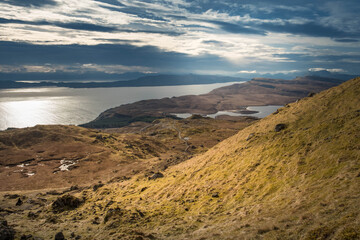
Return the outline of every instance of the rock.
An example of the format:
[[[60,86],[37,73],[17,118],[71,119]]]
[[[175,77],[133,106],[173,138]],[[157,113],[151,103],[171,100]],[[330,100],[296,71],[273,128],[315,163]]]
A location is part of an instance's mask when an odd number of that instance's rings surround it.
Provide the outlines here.
[[[79,187],[76,185],[72,185],[74,186],[71,186],[69,190],[72,191],[79,190]]]
[[[15,233],[14,229],[9,226],[8,225],[6,220],[2,219],[0,219],[0,240],[13,240],[15,235]]]
[[[52,190],[48,192],[45,193],[48,195],[61,195],[61,193],[54,190]]]
[[[28,218],[32,219],[36,219],[38,216],[39,215],[33,212],[29,212],[27,216],[28,216]]]
[[[23,202],[19,197],[15,205],[17,206],[21,206],[23,203]]]
[[[212,196],[214,198],[219,198],[219,193],[215,192],[217,193],[213,193]]]
[[[154,173],[152,176],[148,177],[148,180],[154,180],[158,178],[162,178],[165,176],[160,172],[156,172],[158,173]]]
[[[201,115],[197,114],[193,114],[190,118],[189,116],[189,119],[203,119],[205,118]]]
[[[280,123],[282,124],[277,124],[275,127],[275,132],[279,132],[287,127],[285,126],[287,125]]]
[[[249,141],[255,134],[254,133],[250,133],[246,139],[246,141]]]
[[[307,96],[308,97],[312,97],[316,95],[317,94],[313,92],[309,92]]]
[[[30,234],[28,235],[22,235],[20,239],[21,240],[30,240],[34,239],[32,235]]]
[[[104,184],[100,182],[99,183],[93,186],[93,191],[95,191],[100,188],[104,186]]]
[[[52,208],[53,212],[57,213],[69,210],[72,210],[80,206],[83,202],[82,200],[71,195],[65,195],[56,199],[52,204]]]
[[[92,224],[99,225],[100,223],[100,218],[99,217],[95,217],[92,222]]]
[[[65,238],[62,232],[58,232],[57,234],[56,232],[55,239],[56,240],[65,240]]]
[[[13,199],[20,198],[20,195],[16,194],[6,194],[5,193],[4,198]]]

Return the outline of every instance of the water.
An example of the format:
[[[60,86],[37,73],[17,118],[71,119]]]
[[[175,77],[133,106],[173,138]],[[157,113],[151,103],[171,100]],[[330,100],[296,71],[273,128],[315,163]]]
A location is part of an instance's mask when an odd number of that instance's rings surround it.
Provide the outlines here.
[[[231,82],[227,83],[222,83],[199,85],[166,86],[154,87],[131,87],[109,88],[69,89],[71,88],[42,88],[14,89],[0,90],[0,131],[10,127],[14,127],[18,128],[34,126],[38,124],[72,124],[76,125],[88,122],[96,118],[102,112],[110,108],[118,106],[122,104],[130,103],[141,100],[196,94],[202,94],[207,93],[216,88],[230,85],[238,82]]]
[[[253,111],[257,111],[257,113],[250,114],[233,112],[227,111],[220,111],[214,114],[206,115],[209,117],[215,118],[215,117],[220,115],[239,116],[250,116],[259,118],[263,118],[271,114],[277,110],[277,109],[283,107],[280,105],[269,105],[265,106],[250,106],[246,108],[246,110]]]
[[[209,117],[214,118],[217,116],[223,115],[236,116],[251,116],[259,118],[263,118],[271,114],[277,110],[278,109],[282,107],[281,105],[268,105],[264,106],[250,106],[246,108],[246,110],[253,111],[257,111],[257,113],[240,113],[232,111],[218,111],[218,112],[214,114],[209,114],[207,115],[199,114],[204,116],[205,117]],[[180,118],[187,118],[193,115],[194,114],[186,113],[171,113],[174,115]]]

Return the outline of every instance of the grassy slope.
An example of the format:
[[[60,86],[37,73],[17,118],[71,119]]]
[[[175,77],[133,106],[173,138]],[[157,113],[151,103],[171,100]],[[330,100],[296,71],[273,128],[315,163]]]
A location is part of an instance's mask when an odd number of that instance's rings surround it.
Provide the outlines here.
[[[280,109],[279,113],[270,116],[241,131],[236,135],[220,143],[202,155],[170,168],[165,173],[165,177],[150,181],[141,176],[129,181],[107,185],[95,191],[88,190],[80,193],[88,199],[85,204],[77,210],[56,215],[60,222],[56,226],[38,223],[26,223],[29,229],[23,228],[23,231],[36,231],[45,237],[60,229],[69,232],[73,231],[88,239],[149,238],[149,233],[158,238],[181,239],[322,239],[332,238],[339,239],[358,239],[360,235],[360,139],[360,77],[309,98],[306,98]],[[288,127],[280,132],[274,132],[275,124],[285,123]],[[101,223],[97,225],[91,224],[91,219],[99,216]],[[40,220],[52,214],[48,211],[42,211]],[[17,221],[14,216],[8,220]],[[111,210],[117,208],[122,209],[117,211]]]

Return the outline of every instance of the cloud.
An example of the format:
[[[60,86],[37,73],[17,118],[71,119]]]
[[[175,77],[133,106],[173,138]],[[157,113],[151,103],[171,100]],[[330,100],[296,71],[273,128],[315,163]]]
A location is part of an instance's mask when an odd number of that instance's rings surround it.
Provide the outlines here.
[[[114,27],[111,27],[98,25],[89,23],[74,22],[72,23],[53,23],[53,25],[64,28],[66,28],[78,30],[94,31],[103,32],[112,32],[118,30]]]
[[[39,66],[43,65],[64,66],[80,66],[98,70],[102,69],[114,71],[118,66],[121,71],[127,67],[129,71],[143,71],[139,68],[143,68],[146,71],[158,72],[159,70],[180,72],[192,71],[196,69],[206,69],[210,68],[217,69],[230,69],[232,65],[216,56],[207,55],[195,56],[180,53],[163,51],[158,48],[150,46],[139,47],[123,44],[106,44],[83,46],[85,45],[36,45],[24,43],[0,42],[0,65],[26,65]]]
[[[94,0],[94,1],[102,3],[105,3],[109,5],[118,6],[122,6],[120,7],[126,6],[120,2],[116,0]]]
[[[360,21],[358,17],[360,6],[357,0],[331,0],[321,3],[308,0],[261,0],[257,1],[249,0],[238,1],[232,0],[187,0],[82,0],[5,0],[0,2],[0,50],[0,64],[27,66],[38,66],[49,63],[53,66],[69,66],[73,64],[87,64],[111,71],[116,66],[137,66],[151,68],[150,71],[197,71],[230,72],[237,73],[239,69],[251,72],[289,71],[298,68],[305,71],[313,66],[326,69],[335,69],[340,68],[350,72],[358,71],[356,65],[360,60]]]
[[[305,35],[315,37],[326,37],[337,38],[348,37],[359,36],[359,34],[356,34],[343,31],[335,28],[331,26],[324,26],[317,24],[319,23],[312,22],[301,24],[295,24],[291,23],[287,22],[289,23],[280,24],[264,23],[259,26],[268,31],[275,32],[286,33],[300,35]]]
[[[83,22],[58,22],[36,21],[27,21],[12,19],[0,18],[0,23],[9,24],[13,23],[16,24],[22,24],[40,26],[54,26],[68,29],[79,30],[89,31],[102,32],[116,32],[139,33],[149,33],[169,35],[176,36],[183,34],[182,32],[178,31],[177,32],[173,31],[165,31],[160,29],[158,30],[136,30],[123,28],[119,28],[112,26],[106,26]]]
[[[360,40],[356,39],[343,38],[341,39],[333,39],[337,42],[346,43],[355,43],[360,41]]]
[[[136,16],[143,19],[148,19],[162,21],[166,21],[164,18],[160,17],[153,13],[149,12],[144,9],[133,7],[121,7],[121,8],[109,6],[100,6],[102,7],[112,11],[120,12]]]
[[[309,72],[313,72],[326,71],[332,73],[338,73],[347,72],[343,69],[334,69],[318,68],[309,68],[308,70]]]
[[[4,2],[4,3],[12,5],[27,7],[41,7],[47,5],[53,5],[51,6],[57,5],[56,1],[52,0],[3,0]]]
[[[251,71],[245,70],[241,70],[243,71],[239,71],[236,73],[245,74],[254,74],[258,72],[255,70]]]
[[[210,23],[220,26],[220,28],[227,32],[239,34],[250,34],[265,35],[265,31],[254,28],[247,26],[242,26],[238,24],[228,23],[229,22],[215,21],[207,21]]]
[[[67,22],[69,23],[57,22],[37,21],[27,21],[12,19],[0,18],[0,23],[5,23],[3,24],[10,23],[21,24],[34,25],[38,25],[36,26],[43,25],[56,26],[58,27],[77,30],[93,31],[104,32],[112,32],[117,30],[118,29],[114,27],[104,26],[88,23],[82,22]]]
[[[64,65],[54,64],[32,65],[0,65],[0,72],[3,73],[54,73],[58,72],[69,73],[75,73],[96,72],[101,72],[109,74],[120,74],[128,72],[152,73],[152,69],[148,67],[138,66],[112,65],[102,65],[91,63],[86,64],[80,64]]]

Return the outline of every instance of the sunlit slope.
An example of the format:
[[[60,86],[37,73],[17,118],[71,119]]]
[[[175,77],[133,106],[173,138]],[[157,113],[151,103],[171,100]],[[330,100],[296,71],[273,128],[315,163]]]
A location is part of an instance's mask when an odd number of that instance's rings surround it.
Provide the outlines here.
[[[229,237],[234,236],[253,236],[259,234],[266,236],[281,235],[291,237],[313,234],[339,236],[350,229],[344,229],[344,226],[351,226],[359,230],[360,186],[360,77],[307,99],[306,98],[281,109],[278,114],[273,115],[241,131],[235,136],[221,143],[202,156],[191,160],[168,171],[164,178],[153,181],[142,180],[122,185],[120,192],[113,192],[115,199],[122,207],[144,211],[150,222],[158,227],[157,231],[169,234],[214,237],[218,234]],[[275,125],[285,123],[287,128],[279,132],[274,131]]]

